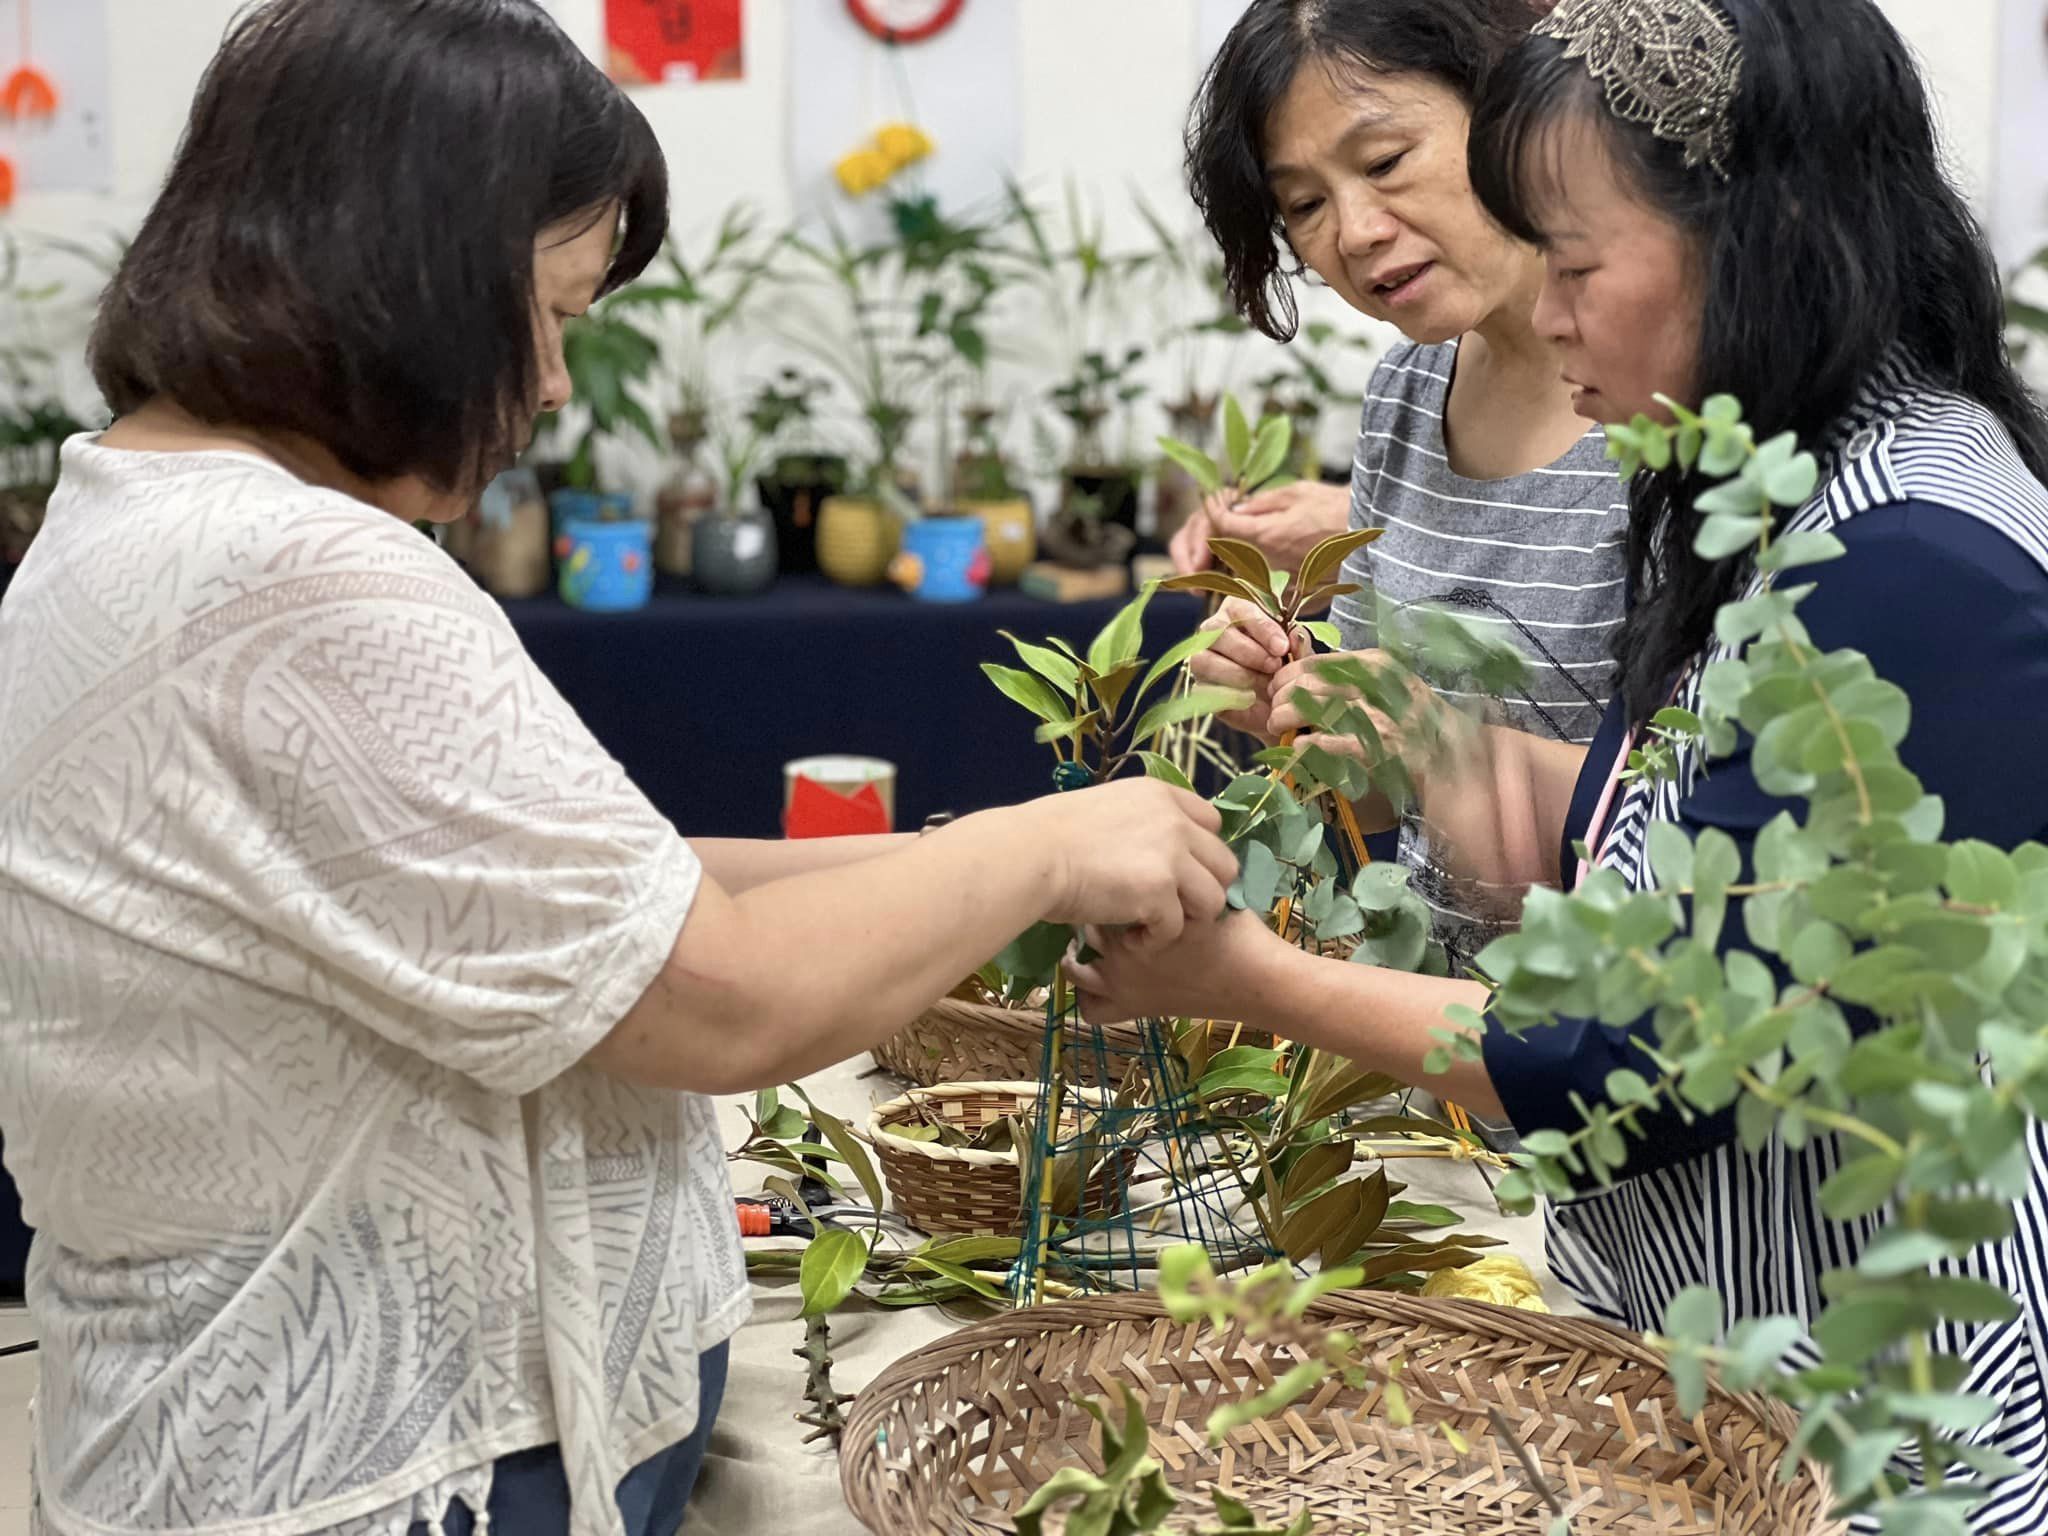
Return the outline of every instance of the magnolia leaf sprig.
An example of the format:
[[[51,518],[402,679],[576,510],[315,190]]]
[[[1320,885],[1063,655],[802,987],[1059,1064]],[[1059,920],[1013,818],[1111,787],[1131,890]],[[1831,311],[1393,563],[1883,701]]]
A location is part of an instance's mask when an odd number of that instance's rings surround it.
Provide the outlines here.
[[[1225,457],[1221,463],[1199,447],[1167,436],[1158,438],[1161,452],[1190,475],[1204,492],[1211,495],[1226,491],[1240,497],[1293,484],[1298,477],[1284,472],[1294,437],[1294,424],[1285,414],[1266,415],[1254,430],[1235,396],[1226,396],[1223,404]]]
[[[1787,1464],[1809,1453],[1828,1467],[1844,1513],[1880,1509],[1887,1533],[1961,1533],[1967,1509],[2017,1464],[1969,1438],[2000,1406],[1962,1391],[1967,1363],[1936,1348],[1937,1329],[2008,1322],[2017,1305],[2001,1288],[1946,1271],[1957,1258],[2013,1236],[2013,1204],[2031,1182],[2030,1125],[2048,1111],[2048,849],[1943,841],[1946,810],[1899,757],[1913,702],[1856,651],[1820,649],[1798,616],[1813,586],[1782,579],[1844,553],[1832,532],[1778,532],[1776,516],[1811,499],[1820,469],[1789,435],[1759,444],[1726,397],[1608,430],[1625,475],[1644,469],[1723,479],[1700,498],[1696,551],[1709,560],[1748,556],[1769,579],[1756,594],[1721,608],[1715,635],[1733,653],[1700,673],[1697,724],[1668,715],[1638,771],[1670,774],[1681,746],[1695,741],[1709,760],[1745,747],[1759,786],[1789,803],[1757,836],[1748,866],[1725,831],[1654,824],[1648,850],[1655,888],[1635,893],[1616,872],[1596,870],[1575,893],[1531,892],[1520,932],[1490,946],[1478,963],[1496,982],[1491,1015],[1518,1035],[1565,1015],[1620,1028],[1649,1015],[1652,1037],[1607,1078],[1605,1103],[1574,1102],[1583,1128],[1525,1134],[1531,1165],[1503,1183],[1501,1197],[1521,1206],[1622,1177],[1652,1112],[1686,1120],[1727,1113],[1748,1151],[1833,1137],[1841,1163],[1818,1191],[1822,1213],[1839,1222],[1888,1218],[1857,1264],[1821,1277],[1825,1307],[1808,1332],[1795,1317],[1750,1318],[1723,1332],[1724,1300],[1708,1290],[1682,1293],[1662,1319],[1683,1409],[1698,1408],[1710,1373],[1776,1394],[1803,1414]],[[1445,1051],[1476,1053],[1478,1019],[1465,1015]],[[1895,1456],[1915,1445],[1923,1487],[1898,1475]]]

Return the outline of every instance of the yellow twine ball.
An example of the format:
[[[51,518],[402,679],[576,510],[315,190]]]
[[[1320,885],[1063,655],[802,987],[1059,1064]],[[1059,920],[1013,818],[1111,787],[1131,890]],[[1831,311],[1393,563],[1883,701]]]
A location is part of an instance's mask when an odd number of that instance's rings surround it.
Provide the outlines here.
[[[1425,1297],[1476,1300],[1548,1315],[1550,1309],[1543,1300],[1540,1286],[1525,1263],[1512,1255],[1493,1255],[1462,1268],[1440,1271],[1425,1280],[1422,1293]]]

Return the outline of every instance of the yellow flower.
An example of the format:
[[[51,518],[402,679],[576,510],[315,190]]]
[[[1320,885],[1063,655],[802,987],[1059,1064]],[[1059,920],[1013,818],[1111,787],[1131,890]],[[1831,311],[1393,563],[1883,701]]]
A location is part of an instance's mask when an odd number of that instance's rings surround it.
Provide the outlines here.
[[[877,132],[874,142],[877,149],[890,163],[894,170],[900,170],[924,160],[934,153],[936,146],[930,137],[914,125],[898,122],[885,125]]]
[[[851,197],[861,197],[885,184],[897,169],[886,155],[873,148],[863,148],[846,155],[835,166],[835,174],[843,190]]]
[[[1540,1286],[1524,1263],[1511,1255],[1493,1255],[1462,1268],[1436,1272],[1425,1281],[1421,1293],[1426,1297],[1470,1299],[1542,1313],[1550,1310],[1543,1300]]]

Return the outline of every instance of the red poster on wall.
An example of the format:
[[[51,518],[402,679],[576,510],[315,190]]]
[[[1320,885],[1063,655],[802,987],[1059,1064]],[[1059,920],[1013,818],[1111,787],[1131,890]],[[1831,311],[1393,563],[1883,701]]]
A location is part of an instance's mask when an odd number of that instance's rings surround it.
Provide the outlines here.
[[[675,81],[739,80],[744,76],[742,0],[605,0],[609,74],[623,85],[644,85]]]

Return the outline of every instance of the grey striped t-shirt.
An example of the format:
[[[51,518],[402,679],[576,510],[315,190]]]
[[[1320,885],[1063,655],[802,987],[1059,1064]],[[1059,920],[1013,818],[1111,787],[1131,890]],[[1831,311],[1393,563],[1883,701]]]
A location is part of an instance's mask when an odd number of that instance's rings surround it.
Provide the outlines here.
[[[1349,651],[1376,645],[1375,604],[1442,603],[1504,630],[1531,660],[1526,684],[1517,697],[1484,701],[1428,678],[1453,703],[1487,708],[1489,718],[1547,739],[1589,742],[1597,730],[1613,685],[1611,640],[1624,613],[1627,512],[1626,495],[1597,426],[1552,465],[1506,479],[1477,482],[1454,473],[1448,461],[1443,416],[1458,347],[1454,343],[1398,346],[1378,366],[1366,397],[1353,476],[1352,527],[1385,529],[1383,536],[1347,562],[1343,577],[1367,589],[1336,601],[1332,616]],[[1402,830],[1401,860],[1436,913],[1435,932],[1458,971],[1507,925],[1504,913],[1519,909],[1519,900],[1456,884],[1431,860],[1423,828],[1411,817]]]

